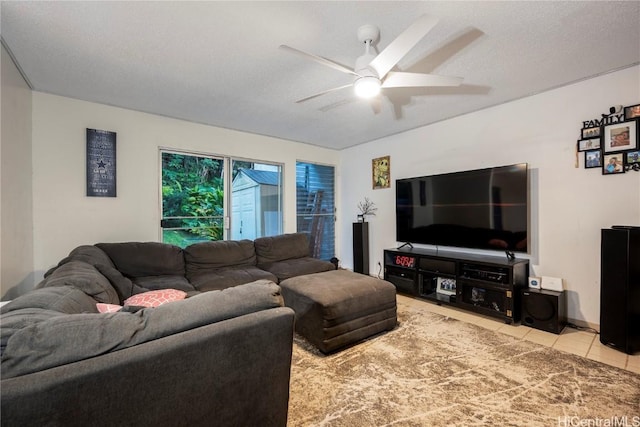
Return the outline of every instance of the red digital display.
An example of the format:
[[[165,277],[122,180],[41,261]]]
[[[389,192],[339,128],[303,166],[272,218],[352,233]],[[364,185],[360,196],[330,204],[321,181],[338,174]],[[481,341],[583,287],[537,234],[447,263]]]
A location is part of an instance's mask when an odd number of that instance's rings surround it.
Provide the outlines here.
[[[395,258],[394,263],[395,265],[404,267],[411,268],[415,267],[415,258],[413,257],[400,255],[396,255]]]

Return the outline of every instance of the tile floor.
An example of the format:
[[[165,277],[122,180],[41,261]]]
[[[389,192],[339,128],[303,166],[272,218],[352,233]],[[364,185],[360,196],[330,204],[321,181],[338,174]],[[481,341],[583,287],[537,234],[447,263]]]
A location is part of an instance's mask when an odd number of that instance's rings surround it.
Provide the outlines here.
[[[500,320],[448,306],[440,306],[432,302],[417,299],[398,294],[398,302],[407,305],[418,305],[424,309],[459,320],[475,324],[479,326],[560,350],[571,353],[633,372],[640,374],[640,354],[630,355],[606,346],[600,343],[599,336],[595,333],[567,327],[558,335],[521,325],[509,325]]]

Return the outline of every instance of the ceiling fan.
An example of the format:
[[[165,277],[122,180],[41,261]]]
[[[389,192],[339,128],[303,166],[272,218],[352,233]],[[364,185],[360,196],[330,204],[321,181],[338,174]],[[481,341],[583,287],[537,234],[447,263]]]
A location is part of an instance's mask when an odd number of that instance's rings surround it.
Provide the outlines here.
[[[337,87],[300,99],[295,103],[301,103],[325,94],[353,86],[355,94],[362,98],[374,98],[380,93],[380,89],[406,87],[459,86],[462,82],[463,78],[428,74],[390,71],[438,22],[438,19],[427,15],[422,15],[394,40],[381,52],[376,56],[372,44],[378,39],[379,29],[373,25],[365,25],[360,27],[357,32],[358,39],[365,44],[365,53],[356,59],[354,68],[350,69],[326,58],[307,53],[286,45],[281,45],[279,48],[356,77],[353,83]]]

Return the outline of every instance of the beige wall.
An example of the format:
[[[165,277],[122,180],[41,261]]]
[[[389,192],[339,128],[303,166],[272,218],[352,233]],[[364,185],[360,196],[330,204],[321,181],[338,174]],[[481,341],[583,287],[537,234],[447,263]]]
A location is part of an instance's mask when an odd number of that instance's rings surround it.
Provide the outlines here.
[[[395,189],[371,190],[371,159],[390,154],[392,179],[524,162],[529,164],[531,180],[531,261],[533,274],[562,277],[569,294],[569,318],[593,324],[599,324],[600,229],[616,224],[640,225],[640,172],[603,177],[598,169],[584,170],[580,156],[580,168],[574,168],[575,146],[583,121],[598,117],[614,104],[630,105],[640,102],[640,67],[637,66],[386,138],[338,152],[278,139],[213,127],[35,92],[30,96],[14,67],[7,67],[3,51],[2,82],[2,261],[3,294],[11,287],[37,284],[43,273],[76,246],[100,241],[159,240],[159,147],[251,158],[284,163],[284,186],[285,232],[295,231],[295,160],[337,165],[337,255],[345,267],[352,267],[351,222],[356,219],[356,204],[367,195],[378,207],[377,216],[370,218],[370,271],[375,274],[385,248],[395,247]],[[89,198],[85,196],[85,128],[96,128],[117,132],[118,198]],[[32,139],[29,133],[30,110],[33,116]],[[33,213],[29,199],[33,195]]]
[[[342,152],[341,182],[350,184],[342,187],[343,223],[337,234],[351,236],[351,221],[356,219],[356,203],[367,195],[378,207],[377,215],[369,219],[370,237],[370,272],[377,272],[385,248],[395,247],[395,189],[371,190],[371,159],[390,154],[392,180],[403,178],[526,162],[529,166],[531,185],[531,261],[533,274],[564,278],[569,300],[569,318],[599,325],[600,277],[600,230],[615,224],[640,225],[640,172],[633,172],[612,176],[602,176],[600,169],[584,169],[584,156],[580,153],[580,168],[575,168],[575,147],[583,121],[598,118],[613,105],[632,105],[640,102],[640,67],[636,66],[564,87],[361,145]],[[348,246],[351,240],[346,237],[343,241],[343,265],[352,266],[352,256]]]
[[[160,184],[159,147],[222,155],[234,156],[284,164],[284,232],[296,232],[295,175],[295,162],[299,160],[338,165],[339,152],[279,139],[192,123],[38,92],[33,92],[33,104],[34,268],[36,279],[78,245],[100,242],[135,241],[159,241],[160,201]],[[117,132],[117,198],[85,197],[85,160],[86,127]]]
[[[1,86],[0,177],[0,284],[0,294],[4,300],[13,298],[22,291],[31,287],[33,283],[33,237],[31,139],[31,126],[32,110],[31,91],[3,46],[1,52]]]

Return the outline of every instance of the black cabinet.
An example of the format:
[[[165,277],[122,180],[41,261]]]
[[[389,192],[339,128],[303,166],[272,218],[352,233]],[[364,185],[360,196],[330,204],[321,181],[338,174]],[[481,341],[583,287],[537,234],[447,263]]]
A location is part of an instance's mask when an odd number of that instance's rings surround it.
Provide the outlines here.
[[[385,270],[384,279],[394,284],[399,292],[408,294],[440,303],[449,304],[462,308],[503,319],[507,323],[520,322],[520,289],[527,286],[529,260],[518,259],[510,260],[506,257],[477,255],[424,249],[408,248],[384,250]]]
[[[601,230],[601,270],[600,339],[602,343],[619,349],[629,354],[640,351],[640,227],[615,227]]]

